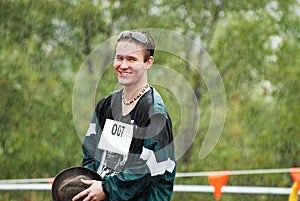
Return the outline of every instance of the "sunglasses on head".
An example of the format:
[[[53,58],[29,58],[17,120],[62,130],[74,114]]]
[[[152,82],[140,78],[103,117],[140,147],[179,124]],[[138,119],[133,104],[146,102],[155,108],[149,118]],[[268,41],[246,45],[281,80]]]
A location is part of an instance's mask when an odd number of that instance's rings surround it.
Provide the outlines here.
[[[125,31],[121,32],[117,39],[118,41],[122,39],[129,38],[133,39],[144,44],[146,44],[148,41],[147,37],[142,33],[141,32],[131,31]]]

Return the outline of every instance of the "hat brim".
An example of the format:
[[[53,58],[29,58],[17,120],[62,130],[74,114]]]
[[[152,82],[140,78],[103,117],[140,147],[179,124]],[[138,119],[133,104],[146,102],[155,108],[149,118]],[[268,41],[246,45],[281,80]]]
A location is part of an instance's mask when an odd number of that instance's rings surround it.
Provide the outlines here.
[[[53,182],[51,191],[52,193],[52,200],[55,201],[61,201],[61,200],[58,195],[58,190],[63,181],[64,181],[68,178],[82,175],[91,178],[92,180],[96,180],[100,181],[101,180],[101,176],[97,173],[87,168],[78,166],[76,166],[64,170],[59,173],[58,173]]]

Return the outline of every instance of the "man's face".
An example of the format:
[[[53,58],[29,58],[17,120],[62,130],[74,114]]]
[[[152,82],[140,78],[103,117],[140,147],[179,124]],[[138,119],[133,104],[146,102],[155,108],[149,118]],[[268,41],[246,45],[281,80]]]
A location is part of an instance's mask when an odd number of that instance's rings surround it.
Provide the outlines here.
[[[150,67],[153,61],[153,57],[148,61],[144,62],[144,53],[143,48],[136,44],[137,43],[126,41],[119,41],[116,47],[116,53],[113,66],[118,79],[119,83],[124,86],[130,86],[135,87],[133,86],[139,87],[144,84],[147,80],[147,71]]]

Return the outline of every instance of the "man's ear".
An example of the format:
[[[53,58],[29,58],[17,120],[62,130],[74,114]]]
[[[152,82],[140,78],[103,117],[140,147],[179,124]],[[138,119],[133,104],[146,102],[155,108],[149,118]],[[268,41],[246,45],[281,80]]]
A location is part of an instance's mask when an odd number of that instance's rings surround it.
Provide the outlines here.
[[[144,63],[147,65],[147,69],[151,69],[150,68],[154,61],[154,57],[152,56],[148,57],[150,58]]]

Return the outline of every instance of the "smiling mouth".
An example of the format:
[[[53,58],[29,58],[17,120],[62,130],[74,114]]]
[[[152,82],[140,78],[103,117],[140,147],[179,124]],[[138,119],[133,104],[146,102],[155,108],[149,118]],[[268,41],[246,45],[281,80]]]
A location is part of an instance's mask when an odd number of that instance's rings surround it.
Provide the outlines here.
[[[126,75],[133,74],[131,72],[118,72],[122,75]]]

